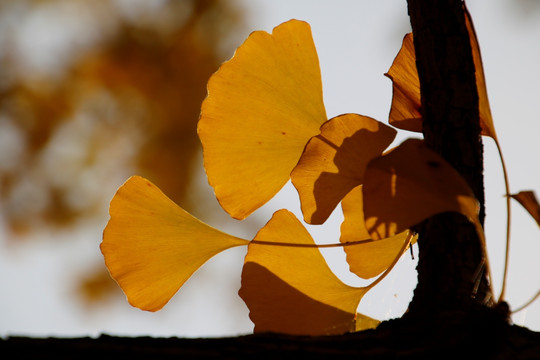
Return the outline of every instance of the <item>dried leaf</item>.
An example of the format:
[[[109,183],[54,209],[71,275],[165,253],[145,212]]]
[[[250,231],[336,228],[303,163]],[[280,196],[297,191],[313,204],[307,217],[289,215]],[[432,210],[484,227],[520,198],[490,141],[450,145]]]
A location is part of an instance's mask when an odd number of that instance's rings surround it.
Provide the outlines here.
[[[204,163],[208,178],[222,207],[234,218],[243,219],[274,196],[289,179],[290,173],[298,161],[308,140],[319,132],[320,125],[327,120],[322,94],[322,86],[318,58],[312,39],[310,27],[306,22],[291,20],[276,27],[271,35],[261,31],[253,32],[230,61],[224,63],[210,79],[208,85],[208,96],[203,103],[198,132],[203,147]]]
[[[534,219],[540,227],[540,205],[538,201],[534,192],[529,190],[530,191],[520,191],[520,193],[509,195],[521,204]]]
[[[350,190],[362,183],[365,170],[368,162],[381,154],[388,147],[395,137],[396,131],[392,128],[371,118],[356,114],[346,114],[335,117],[322,125],[320,134],[310,139],[297,165],[291,173],[291,179],[299,194],[305,222],[312,224],[320,224],[324,222],[342,199]]]
[[[395,235],[436,214],[444,212],[457,212],[463,214],[475,225],[479,234],[483,239],[483,233],[477,216],[479,208],[478,203],[468,185],[458,172],[436,153],[428,148],[420,139],[408,139],[396,148],[384,155],[370,162],[365,173],[363,191],[365,220],[368,231],[374,240],[382,239]]]
[[[116,280],[126,295],[130,304],[143,310],[156,311],[162,308],[195,271],[214,255],[229,248],[242,245],[247,245],[248,241],[225,234],[203,223],[189,214],[164,195],[155,185],[143,178],[135,176],[129,179],[119,189],[110,204],[110,219],[104,231],[101,249],[111,276]]]
[[[307,231],[291,212],[279,209],[272,218],[249,245],[242,274],[242,284],[239,294],[250,309],[250,317],[255,325],[255,332],[276,332],[307,335],[342,334],[356,329],[355,320],[356,309],[361,298],[367,290],[363,288],[355,288],[342,283],[329,268],[318,248],[309,246],[315,244]],[[285,243],[294,243],[298,246],[290,246]]]

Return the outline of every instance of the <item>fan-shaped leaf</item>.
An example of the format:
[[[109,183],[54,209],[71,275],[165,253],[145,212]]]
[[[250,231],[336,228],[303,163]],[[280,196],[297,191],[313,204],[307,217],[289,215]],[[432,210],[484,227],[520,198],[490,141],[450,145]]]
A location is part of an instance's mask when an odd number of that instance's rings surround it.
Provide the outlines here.
[[[234,218],[243,219],[275,195],[287,181],[308,140],[319,132],[319,127],[327,119],[323,103],[321,78],[318,59],[308,23],[292,20],[277,26],[271,35],[261,31],[254,32],[237,50],[233,58],[221,66],[208,82],[208,96],[203,103],[198,132],[203,147],[204,163],[209,180],[222,207]]]
[[[242,274],[242,285],[239,293],[250,310],[250,318],[255,323],[255,332],[277,332],[314,335],[327,334],[338,334],[356,330],[355,315],[358,304],[367,289],[351,287],[341,282],[330,269],[307,231],[291,212],[285,210],[275,212],[272,218],[249,245]],[[297,246],[287,245],[294,242]]]
[[[116,280],[126,295],[130,304],[143,310],[154,311],[161,309],[196,270],[214,255],[229,248],[241,245],[247,245],[248,241],[225,234],[203,223],[189,214],[164,195],[155,185],[143,178],[135,176],[129,179],[119,189],[110,204],[110,219],[104,231],[101,249],[111,276]]]
[[[485,135],[497,140],[497,138],[492,116],[489,103],[484,72],[480,49],[471,16],[464,5],[465,13],[465,21],[469,35],[472,50],[473,60],[476,72],[475,75],[479,100],[479,111],[480,125],[482,129],[482,135]]]
[[[420,83],[416,66],[415,52],[412,33],[408,33],[403,39],[402,46],[386,76],[392,80],[392,91],[393,89],[391,108],[389,118],[389,123],[394,126],[401,129],[417,132],[422,132],[421,96],[420,93]]]
[[[344,216],[344,220],[341,226],[341,233],[340,242],[345,244],[350,243],[354,243],[354,245],[344,247],[347,256],[346,260],[349,265],[350,271],[362,278],[368,279],[376,276],[387,270],[401,250],[405,241],[407,241],[408,231],[407,230],[391,237],[380,240],[372,240],[365,226],[363,208],[362,186],[358,186],[345,196],[342,202],[342,208]]]
[[[382,153],[391,144],[397,132],[392,128],[371,118],[356,114],[344,114],[331,119],[322,125],[320,134],[310,139],[297,165],[291,173],[291,179],[300,196],[304,218],[307,223],[320,224],[324,222],[342,199],[350,190],[362,183],[365,170],[368,162]]]
[[[344,216],[344,220],[341,226],[341,232],[340,241],[343,243],[365,240],[371,240],[370,234],[365,226],[363,204],[362,185],[355,188],[345,196],[342,202],[342,211]]]
[[[450,166],[444,159],[425,145],[422,140],[414,139],[408,139],[396,148],[384,155],[371,161],[368,165],[365,175],[363,188],[365,220],[368,231],[373,239],[382,239],[392,236],[405,230],[429,217],[442,212],[457,212],[463,214],[475,225],[479,234],[483,239],[483,233],[477,216],[479,205],[468,185],[455,169]]]
[[[412,32],[405,36],[400,50],[386,76],[392,80],[393,87],[393,94],[391,108],[389,118],[389,123],[394,126],[401,129],[417,132],[422,132],[421,100],[420,87],[420,83],[416,66],[416,62],[414,45]],[[476,70],[476,77],[477,89],[479,97],[479,111],[480,125],[482,129],[482,134],[496,139],[496,134],[490,109],[480,50],[471,17],[465,8],[465,18],[471,44],[473,59]]]

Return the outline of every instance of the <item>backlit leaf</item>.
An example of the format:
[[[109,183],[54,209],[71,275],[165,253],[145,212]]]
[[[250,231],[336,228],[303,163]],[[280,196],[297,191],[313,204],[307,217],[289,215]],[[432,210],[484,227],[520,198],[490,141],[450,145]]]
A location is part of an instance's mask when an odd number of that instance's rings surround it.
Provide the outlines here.
[[[407,239],[409,231],[405,231],[391,237],[379,240],[372,240],[364,224],[362,186],[358,186],[345,196],[342,202],[342,207],[344,218],[341,228],[341,233],[340,242],[345,243],[354,243],[354,245],[344,247],[347,256],[346,260],[349,265],[350,271],[362,278],[368,279],[376,276],[387,270],[401,250],[404,243]]]
[[[476,72],[475,75],[479,100],[479,113],[480,123],[482,130],[482,134],[491,137],[496,140],[497,138],[492,116],[489,103],[483,66],[480,49],[471,16],[467,9],[465,7],[465,21],[469,35],[472,51],[473,60]]]
[[[529,190],[530,191],[521,191],[516,194],[512,194],[511,197],[518,201],[528,212],[532,216],[540,227],[540,205],[536,197],[534,192]]]
[[[375,329],[381,322],[381,321],[362,314],[358,313],[356,315],[356,331],[360,331],[370,329]]]
[[[412,33],[405,35],[405,36],[400,50],[386,76],[392,80],[392,87],[393,93],[390,113],[389,118],[389,123],[394,126],[401,129],[417,132],[422,132],[421,96],[420,93],[420,83],[416,66],[415,52]]]
[[[320,224],[324,222],[342,199],[350,190],[362,183],[365,170],[368,162],[379,155],[390,145],[397,133],[394,129],[380,122],[368,117],[356,114],[344,114],[331,119],[322,125],[320,134],[310,139],[297,165],[291,173],[291,180],[299,193],[305,222],[313,224]]]
[[[368,166],[365,174],[363,190],[365,220],[368,231],[373,239],[382,239],[392,236],[405,230],[436,214],[444,212],[457,212],[463,214],[473,223],[482,238],[483,234],[477,215],[479,207],[478,203],[468,185],[455,169],[448,164],[442,157],[427,147],[422,140],[414,139],[408,139],[396,148],[384,155],[371,161]]]
[[[237,50],[232,59],[224,64],[210,79],[208,85],[208,96],[203,103],[198,129],[198,133],[203,147],[204,163],[210,185],[214,187],[215,194],[222,207],[234,218],[243,219],[274,196],[289,179],[290,173],[298,161],[308,140],[319,132],[320,125],[327,119],[323,103],[321,78],[317,54],[313,42],[309,25],[303,21],[291,20],[276,27],[271,35],[261,31],[254,32]]]
[[[421,98],[420,89],[420,83],[416,66],[416,62],[414,45],[412,32],[405,36],[400,50],[386,76],[392,80],[393,88],[393,94],[391,108],[389,118],[389,123],[394,126],[401,129],[417,132],[422,132]],[[479,45],[470,15],[465,8],[465,18],[471,44],[473,60],[476,70],[475,74],[479,99],[479,115],[482,134],[496,139],[496,134],[491,113],[488,99],[485,79]]]
[[[291,212],[279,209],[272,218],[249,245],[242,274],[242,284],[239,294],[250,309],[250,317],[255,325],[255,332],[276,332],[307,335],[338,334],[356,330],[355,315],[358,304],[367,289],[348,286],[339,280],[329,267],[318,249],[310,246],[315,244],[307,231]],[[283,243],[294,243],[298,246],[287,245]]]
[[[364,219],[363,203],[362,186],[358,186],[345,196],[342,202],[342,211],[344,216],[344,220],[341,226],[341,232],[340,241],[343,243],[371,239],[370,235],[365,226]]]
[[[232,247],[243,245],[247,245],[248,241],[225,234],[203,223],[189,214],[164,195],[155,185],[143,178],[135,176],[129,179],[119,189],[110,204],[110,219],[104,231],[101,249],[111,276],[116,280],[126,295],[130,304],[143,310],[154,311],[161,309],[196,270],[215,254]]]

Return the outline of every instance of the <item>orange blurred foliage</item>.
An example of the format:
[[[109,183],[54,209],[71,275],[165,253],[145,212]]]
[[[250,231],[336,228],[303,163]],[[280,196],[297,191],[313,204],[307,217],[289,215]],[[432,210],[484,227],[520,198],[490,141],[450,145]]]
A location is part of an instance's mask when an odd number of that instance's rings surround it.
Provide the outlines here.
[[[116,188],[123,179],[135,172],[153,180],[174,200],[189,209],[185,196],[191,178],[194,161],[201,150],[196,135],[196,125],[209,76],[231,52],[223,46],[238,27],[240,14],[229,2],[218,0],[163,1],[155,2],[29,0],[16,2],[0,1],[0,148],[0,212],[8,228],[16,234],[40,229],[40,225],[65,226],[103,211],[112,194],[102,190]]]

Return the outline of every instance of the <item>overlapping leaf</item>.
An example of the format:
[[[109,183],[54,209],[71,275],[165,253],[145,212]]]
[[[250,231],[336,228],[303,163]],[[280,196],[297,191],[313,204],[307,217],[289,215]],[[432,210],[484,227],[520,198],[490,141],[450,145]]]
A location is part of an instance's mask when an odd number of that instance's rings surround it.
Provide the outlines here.
[[[325,334],[339,334],[356,330],[355,317],[357,305],[367,289],[351,287],[341,282],[330,269],[318,249],[314,247],[313,239],[293,214],[286,210],[280,210],[275,213],[272,218],[249,245],[242,274],[242,284],[239,294],[250,309],[250,318],[254,323],[256,332],[275,332],[316,335]],[[365,316],[359,324],[371,324]],[[286,243],[293,243],[298,246],[291,246]]]
[[[444,212],[457,212],[463,214],[475,225],[480,237],[483,239],[483,231],[478,219],[478,203],[468,185],[455,169],[448,164],[442,157],[427,147],[422,140],[414,139],[408,139],[396,148],[382,156],[370,161],[365,174],[363,190],[365,221],[367,229],[373,239],[382,239],[395,235],[436,214]]]
[[[358,186],[345,196],[342,202],[342,207],[344,218],[341,228],[341,233],[340,242],[347,244],[355,244],[350,246],[343,246],[347,256],[346,260],[349,265],[350,271],[362,278],[367,279],[377,276],[390,267],[395,258],[399,255],[404,243],[407,239],[409,231],[407,230],[391,237],[379,240],[372,240],[366,228],[363,210],[363,205],[362,186]]]
[[[386,76],[392,80],[393,87],[393,91],[391,107],[389,118],[389,123],[394,126],[401,129],[417,132],[422,132],[421,98],[420,91],[420,83],[416,66],[415,52],[412,34],[411,32],[404,37],[401,48]]]
[[[404,37],[402,46],[391,67],[386,75],[392,80],[393,86],[393,94],[390,114],[389,117],[389,123],[398,128],[416,132],[422,132],[422,125],[420,83],[416,66],[416,61],[413,37],[411,32]],[[480,51],[474,27],[469,13],[465,10],[465,18],[471,44],[473,59],[476,70],[475,74],[478,94],[479,98],[479,111],[480,125],[482,129],[482,134],[496,139],[496,135],[488,99],[486,85]]]
[[[143,310],[154,311],[161,309],[196,270],[214,255],[228,248],[243,245],[247,245],[248,241],[225,234],[203,223],[186,212],[164,195],[155,185],[143,178],[135,176],[129,179],[117,192],[110,204],[110,219],[104,231],[101,249],[111,276],[116,280],[126,295],[130,304]]]
[[[488,136],[496,140],[497,138],[492,116],[489,103],[485,78],[479,44],[470,14],[465,7],[465,21],[469,36],[472,50],[473,60],[475,67],[475,75],[479,100],[479,113],[480,123],[482,130],[482,135]]]
[[[204,163],[208,178],[222,207],[234,218],[243,219],[275,195],[287,181],[308,140],[319,132],[320,125],[327,120],[323,103],[321,78],[317,54],[313,42],[309,25],[303,21],[291,20],[276,27],[271,35],[261,31],[254,32],[237,50],[233,58],[221,66],[208,82],[208,96],[203,103],[197,131],[203,146]]]
[[[208,178],[222,207],[234,218],[243,219],[275,195],[290,177],[300,196],[305,222],[322,224],[341,201],[344,215],[340,240],[343,244],[351,271],[366,280],[392,268],[412,239],[409,228],[436,214],[449,211],[464,214],[474,225],[484,242],[483,231],[477,216],[478,204],[467,184],[455,170],[420,140],[410,139],[385,154],[381,155],[394,138],[397,131],[373,119],[355,114],[341,115],[326,122],[319,66],[308,23],[292,20],[275,28],[272,34],[253,32],[230,61],[222,65],[209,81],[207,98],[203,104],[198,129],[204,152],[204,162]],[[133,176],[120,188],[111,202],[110,216],[101,247],[109,271],[125,292],[131,305],[154,312],[165,305],[187,279],[209,258],[230,247],[249,244],[243,268],[240,295],[248,307],[257,332],[276,332],[307,335],[338,334],[377,326],[378,321],[356,313],[359,301],[388,271],[367,287],[352,287],[341,282],[330,269],[310,235],[293,214],[285,210],[277,211],[251,242],[225,234],[197,220],[168,199],[158,188],[143,178]],[[404,39],[402,47],[387,75],[393,80],[393,95],[390,123],[399,128],[422,132],[419,82],[416,68],[413,39],[410,33]],[[490,112],[479,48],[470,17],[466,11],[466,18],[475,63],[482,133],[497,140]],[[524,206],[540,225],[540,207],[534,195],[523,192],[512,196]]]
[[[356,114],[345,114],[336,117],[324,123],[319,134],[310,139],[297,165],[291,173],[291,180],[299,193],[305,222],[313,224],[320,224],[324,222],[347,193],[355,187],[362,183],[365,170],[368,162],[382,153],[391,144],[397,132],[392,128],[371,118]]]

